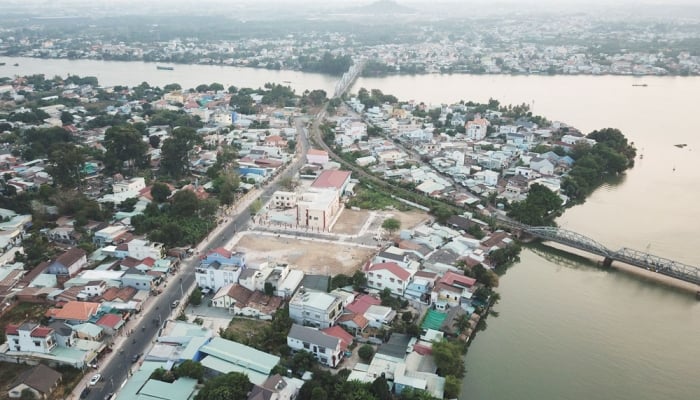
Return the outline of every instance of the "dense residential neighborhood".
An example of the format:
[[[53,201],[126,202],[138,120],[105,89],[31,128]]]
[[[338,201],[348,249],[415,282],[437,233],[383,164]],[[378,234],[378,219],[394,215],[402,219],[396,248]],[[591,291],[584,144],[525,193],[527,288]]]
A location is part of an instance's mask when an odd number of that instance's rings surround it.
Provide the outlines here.
[[[141,326],[168,285],[180,291],[167,316],[152,318],[157,338],[143,354],[135,353],[127,382],[117,393],[118,399],[149,398],[155,390],[175,399],[202,398],[218,380],[243,379],[250,400],[264,393],[288,399],[324,389],[312,376],[327,373],[349,384],[371,384],[407,400],[418,394],[434,398],[455,398],[464,372],[461,356],[497,298],[498,277],[519,252],[517,239],[494,222],[500,217],[541,224],[563,204],[578,200],[593,183],[572,173],[576,159],[596,150],[598,141],[619,141],[622,151],[628,150],[618,131],[605,130],[585,136],[572,127],[532,115],[527,106],[501,106],[497,101],[431,106],[364,89],[329,108],[331,115],[321,128],[328,150],[308,148],[307,109],[322,106],[323,90],[296,95],[289,87],[269,83],[258,89],[224,88],[216,82],[185,91],[175,83],[166,87],[100,87],[94,78],[28,76],[4,81],[1,122],[2,134],[2,253],[0,271],[4,338],[0,359],[13,363],[43,363],[53,368],[98,369]],[[293,246],[342,245],[350,259],[349,270],[330,258],[297,265],[280,243]],[[376,192],[364,175],[369,173],[411,193],[411,200]],[[30,372],[10,390],[25,387],[38,392],[81,389],[33,385]],[[212,232],[232,226],[232,235],[216,243]],[[419,209],[406,225],[394,217],[409,209]],[[80,394],[104,385],[98,372]],[[416,198],[439,202],[435,210],[415,203]],[[250,238],[270,241],[259,250],[252,250]],[[182,284],[188,273],[194,277],[192,287]],[[343,170],[337,154],[353,169]]]

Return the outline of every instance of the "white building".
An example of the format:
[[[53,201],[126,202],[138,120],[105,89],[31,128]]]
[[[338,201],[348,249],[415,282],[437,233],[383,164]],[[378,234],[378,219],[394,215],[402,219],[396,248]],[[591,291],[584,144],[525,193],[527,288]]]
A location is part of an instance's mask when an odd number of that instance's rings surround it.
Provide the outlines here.
[[[310,188],[307,192],[303,194],[297,203],[297,226],[321,230],[325,231],[329,229],[334,216],[336,215],[340,208],[339,193],[337,189],[331,188],[324,189]]]
[[[477,140],[481,140],[485,138],[487,134],[487,130],[489,125],[489,121],[485,119],[481,118],[477,118],[473,121],[468,121],[466,128],[466,135],[468,139]]]
[[[46,354],[51,352],[57,345],[53,328],[45,327],[33,322],[26,322],[20,325],[8,324],[5,330],[6,339],[10,351],[32,352]]]
[[[288,209],[296,207],[297,203],[297,196],[295,192],[285,191],[276,191],[273,195],[271,203],[272,206],[277,209]]]
[[[128,255],[133,258],[140,260],[142,260],[149,257],[155,260],[161,259],[164,254],[164,249],[162,243],[155,242],[151,242],[146,240],[138,239],[133,239],[127,244],[128,250]]]
[[[379,290],[390,289],[391,293],[402,297],[415,270],[409,270],[402,268],[394,262],[373,264],[367,271],[367,286]]]
[[[291,299],[289,303],[289,310],[290,318],[298,324],[315,326],[322,328],[326,328],[334,325],[342,313],[342,299],[330,294],[306,289],[302,287]]]
[[[322,364],[332,368],[337,366],[342,359],[343,354],[342,347],[342,343],[340,339],[326,334],[316,329],[303,326],[297,324],[293,324],[287,337],[287,345],[294,351],[306,351],[312,354]]]

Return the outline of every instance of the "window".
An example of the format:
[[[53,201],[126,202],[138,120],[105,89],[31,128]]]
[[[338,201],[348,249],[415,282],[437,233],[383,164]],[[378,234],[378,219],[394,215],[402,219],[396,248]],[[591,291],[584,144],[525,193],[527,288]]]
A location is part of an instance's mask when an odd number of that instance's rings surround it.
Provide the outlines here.
[[[403,281],[401,280],[397,280],[398,285],[399,284],[403,284]]]
[[[306,342],[305,343],[304,341],[303,346],[305,349],[310,349],[310,344]]]
[[[391,283],[395,282],[395,279],[393,278],[388,279],[391,281],[389,282],[393,282]]]
[[[375,276],[374,275],[374,273],[373,272],[369,272],[368,276],[369,275],[371,277]]]
[[[402,289],[400,288],[398,288],[396,289],[398,293],[401,293],[402,291]]]
[[[377,277],[378,279],[382,279],[382,275],[380,274],[378,274]]]
[[[326,348],[324,347],[320,347],[319,345],[318,350],[318,352],[323,353],[327,352],[326,351]]]
[[[40,341],[34,340],[33,342],[35,346],[38,346],[36,347],[40,346]]]
[[[377,282],[377,286],[380,287],[382,287],[382,283],[381,282]]]
[[[373,280],[369,280],[368,283],[370,285],[374,285],[374,281]]]

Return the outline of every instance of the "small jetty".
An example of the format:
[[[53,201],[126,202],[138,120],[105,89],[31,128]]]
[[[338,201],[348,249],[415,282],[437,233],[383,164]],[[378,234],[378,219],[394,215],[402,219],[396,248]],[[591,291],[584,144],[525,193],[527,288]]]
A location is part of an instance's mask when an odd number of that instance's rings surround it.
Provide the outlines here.
[[[680,144],[675,144],[674,146],[678,148],[684,148],[688,145],[684,143]]]
[[[174,70],[174,67],[168,66],[156,66],[157,70],[167,70],[171,71]]]
[[[644,83],[645,84],[632,84],[633,87],[647,87],[648,85]]]

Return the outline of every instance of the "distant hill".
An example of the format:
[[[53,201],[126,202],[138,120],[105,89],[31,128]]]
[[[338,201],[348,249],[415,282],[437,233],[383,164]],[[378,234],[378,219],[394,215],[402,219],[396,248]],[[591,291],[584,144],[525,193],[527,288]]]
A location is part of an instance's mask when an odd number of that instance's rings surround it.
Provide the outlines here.
[[[378,0],[374,2],[348,11],[358,14],[375,14],[373,15],[382,14],[386,15],[407,14],[411,14],[417,11],[413,9],[399,4],[393,0]]]

